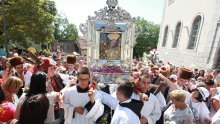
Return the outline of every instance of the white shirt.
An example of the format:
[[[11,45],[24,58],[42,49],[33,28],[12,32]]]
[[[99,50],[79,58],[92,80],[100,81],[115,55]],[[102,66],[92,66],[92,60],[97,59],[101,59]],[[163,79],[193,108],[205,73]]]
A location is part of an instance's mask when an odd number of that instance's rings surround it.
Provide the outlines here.
[[[159,91],[156,95],[157,98],[160,104],[161,110],[165,108],[166,106],[166,101],[162,93],[160,92]]]
[[[69,81],[69,75],[58,73],[60,77],[63,81],[63,85],[64,83],[66,86]]]
[[[175,111],[174,105],[171,105],[164,113],[164,124],[193,124],[193,115],[190,108],[188,107],[185,109],[184,110],[178,109]]]
[[[28,70],[24,76],[25,87],[29,87],[30,85],[31,76],[34,74],[32,72]]]
[[[212,118],[212,124],[220,124],[220,110],[218,110],[214,116]]]
[[[191,98],[192,94],[186,91],[182,90],[184,93],[186,97],[185,102],[190,108],[191,106],[190,103],[192,104],[192,108],[191,108],[194,116],[195,121],[196,120],[198,120],[203,123],[205,119],[209,119],[210,118],[209,113],[210,115],[210,112],[207,106],[204,102],[197,102],[199,103],[192,102]]]

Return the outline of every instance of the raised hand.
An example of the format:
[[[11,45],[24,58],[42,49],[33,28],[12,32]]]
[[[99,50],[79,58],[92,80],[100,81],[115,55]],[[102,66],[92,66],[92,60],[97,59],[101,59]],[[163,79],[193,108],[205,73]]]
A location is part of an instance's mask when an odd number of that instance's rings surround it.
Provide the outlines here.
[[[90,83],[89,85],[89,89],[88,94],[91,102],[94,103],[95,99],[94,101],[94,90],[96,86],[96,84],[94,83]]]
[[[139,93],[140,99],[140,101],[145,102],[143,101],[148,101],[149,99],[148,95],[147,95],[144,93]]]
[[[140,120],[141,124],[147,124],[149,122],[147,120],[143,115]]]

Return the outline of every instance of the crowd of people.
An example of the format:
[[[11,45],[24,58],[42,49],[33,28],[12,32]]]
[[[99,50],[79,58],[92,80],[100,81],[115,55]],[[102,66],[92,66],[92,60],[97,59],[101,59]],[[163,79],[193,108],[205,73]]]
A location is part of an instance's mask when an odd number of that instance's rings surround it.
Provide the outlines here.
[[[0,122],[4,122],[10,124],[64,124],[93,124],[97,123],[104,124],[220,124],[220,69],[208,70],[207,71],[194,68],[182,67],[177,67],[169,63],[163,65],[154,63],[149,60],[145,61],[142,59],[133,59],[132,64],[132,71],[131,78],[127,80],[115,80],[116,90],[111,94],[108,83],[104,84],[94,77],[87,66],[86,58],[70,54],[67,55],[56,52],[52,56],[48,57],[40,55],[35,56],[33,53],[26,54],[26,56],[12,53],[6,57],[1,56],[0,61],[1,65],[0,78]]]

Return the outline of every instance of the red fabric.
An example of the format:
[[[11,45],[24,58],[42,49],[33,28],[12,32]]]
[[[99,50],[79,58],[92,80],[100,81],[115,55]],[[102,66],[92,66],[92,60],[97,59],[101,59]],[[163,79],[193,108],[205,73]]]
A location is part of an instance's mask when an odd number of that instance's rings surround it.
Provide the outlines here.
[[[47,68],[51,66],[55,66],[56,64],[52,62],[52,60],[48,58],[44,57],[46,58],[40,58],[42,62],[43,61],[42,65],[41,63],[41,68]]]
[[[27,72],[28,71],[24,71],[23,74],[25,75]]]
[[[138,87],[136,86],[133,87],[133,92],[137,94],[138,94]]]
[[[54,91],[56,92],[60,92],[61,88],[60,90],[55,80],[53,79],[51,80],[51,84],[52,86]]]
[[[140,79],[141,78],[138,78],[134,80],[133,85],[133,92],[137,94],[140,90],[139,85],[138,87],[138,83]]]
[[[14,118],[14,115],[16,108],[13,103],[9,102],[3,102],[0,106],[0,122],[6,122]]]
[[[90,83],[89,85],[89,89],[95,89],[96,85],[95,83]]]

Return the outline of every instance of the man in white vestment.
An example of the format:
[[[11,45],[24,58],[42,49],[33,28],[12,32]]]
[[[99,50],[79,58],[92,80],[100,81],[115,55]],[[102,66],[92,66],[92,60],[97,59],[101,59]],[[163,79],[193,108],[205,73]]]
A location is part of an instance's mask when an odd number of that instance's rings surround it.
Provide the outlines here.
[[[138,78],[136,84],[139,88],[139,93],[137,93],[133,92],[131,99],[139,100],[140,101],[144,101],[144,104],[141,110],[141,124],[147,124],[145,123],[151,124],[155,124],[158,119],[159,121],[159,119],[161,115],[161,108],[158,100],[156,96],[149,92],[151,82],[150,75],[146,74],[142,74],[139,79]],[[114,110],[115,110],[118,104],[117,99],[115,99],[116,95],[115,93],[112,94],[112,98],[109,94],[102,92],[101,91],[102,97],[102,103],[107,105]],[[147,94],[148,98],[148,100],[143,100]]]
[[[120,102],[116,108],[113,116],[111,122],[111,124],[140,124],[141,110],[143,106],[143,102],[136,100],[130,99],[133,92],[133,88],[131,83],[129,82],[121,84],[117,87],[117,89],[116,94],[117,98]]]
[[[89,69],[86,67],[81,67],[81,68],[79,71],[77,76],[78,84],[64,91],[64,99],[65,119],[65,124],[95,124],[95,121],[103,114],[104,110],[104,106],[105,105],[101,104],[99,97],[100,99],[99,91],[92,89],[94,88],[89,88],[89,84],[90,76]]]
[[[140,75],[139,79],[137,79],[136,85],[138,86],[140,91],[148,96],[148,100],[146,101],[144,101],[144,105],[141,111],[141,124],[155,124],[158,119],[159,121],[159,119],[161,115],[161,108],[158,100],[156,96],[153,94],[149,92],[151,82],[151,78],[149,74],[145,73],[147,74],[144,74]],[[131,99],[141,100],[141,98],[139,94],[133,93]]]

